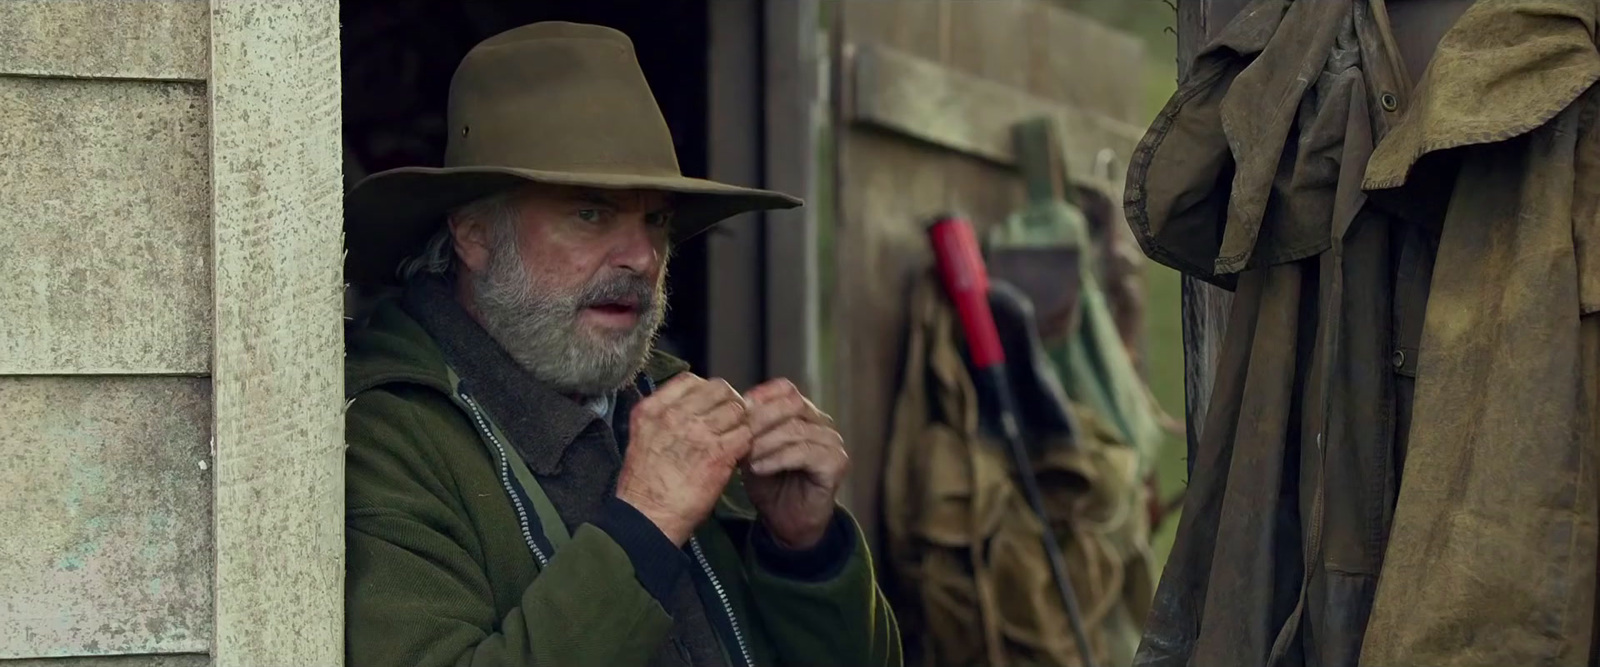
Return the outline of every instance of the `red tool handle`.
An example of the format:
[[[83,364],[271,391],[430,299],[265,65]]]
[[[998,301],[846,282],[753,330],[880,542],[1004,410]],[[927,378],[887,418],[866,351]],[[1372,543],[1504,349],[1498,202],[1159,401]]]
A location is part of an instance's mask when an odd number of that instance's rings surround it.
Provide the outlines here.
[[[928,229],[937,267],[947,293],[957,311],[974,366],[979,369],[987,369],[1004,364],[1004,354],[988,299],[989,282],[986,270],[973,229],[965,219],[944,215],[931,224]]]

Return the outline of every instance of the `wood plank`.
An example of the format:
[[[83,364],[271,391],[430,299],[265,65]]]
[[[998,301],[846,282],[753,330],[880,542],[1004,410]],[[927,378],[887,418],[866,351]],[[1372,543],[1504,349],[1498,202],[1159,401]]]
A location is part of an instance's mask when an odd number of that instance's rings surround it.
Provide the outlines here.
[[[835,310],[831,324],[836,333],[834,361],[838,369],[833,410],[853,457],[850,507],[871,540],[877,539],[883,458],[902,350],[907,313],[905,307],[911,281],[931,264],[924,227],[931,217],[943,211],[949,189],[944,169],[926,167],[939,157],[936,150],[890,135],[854,130],[841,136],[839,171],[841,216],[836,254]]]
[[[942,62],[948,50],[951,28],[948,18],[949,4],[943,0],[834,0],[841,15],[840,22],[842,29],[835,37],[843,43],[868,42],[885,45],[916,56]]]
[[[878,329],[885,315],[894,315],[895,301],[878,292],[898,284],[898,272],[871,273],[879,255],[875,240],[881,226],[912,224],[892,216],[900,215],[888,193],[871,191],[859,178],[874,178],[881,184],[886,173],[900,175],[891,192],[942,202],[945,183],[943,169],[936,165],[943,157],[933,151],[884,143],[885,136],[874,136],[851,124],[853,42],[890,45],[926,58],[942,60],[945,50],[944,2],[888,0],[834,0],[832,84],[835,93],[832,125],[834,166],[831,184],[835,199],[831,245],[833,253],[825,326],[830,330],[830,378],[825,405],[833,415],[852,457],[851,479],[841,498],[860,522],[872,548],[877,549],[881,479],[888,413],[883,412],[882,382],[894,380],[882,368],[899,364],[895,351],[884,352],[873,338],[895,335],[893,330]]]
[[[1015,123],[1044,115],[1056,117],[1071,179],[1086,186],[1111,188],[1115,185],[1097,174],[1096,161],[1103,150],[1108,149],[1125,165],[1143,131],[1136,126],[1030,95],[1008,86],[958,72],[926,60],[875,45],[857,44],[848,54],[851,75],[848,119],[1008,166],[1016,165],[1012,133]]]
[[[1017,35],[1026,34],[1036,8],[1036,0],[992,0],[985,2],[946,2],[948,23],[959,28],[949,31],[950,45],[943,65],[952,72],[968,74],[1019,91],[1024,91],[1029,79],[1029,52],[1018,44]],[[989,227],[1000,223],[1023,201],[1021,183],[1014,170],[964,153],[939,151],[939,164],[946,174],[945,210],[966,216],[981,234]]]
[[[7,667],[206,667],[212,663],[208,654],[156,654],[152,655],[70,657],[10,660],[0,660],[0,665]]]
[[[1018,35],[1027,35],[1037,4],[1036,0],[987,0],[983,2],[946,2],[949,24],[960,28],[949,30],[950,45],[942,62],[950,69],[1025,91],[1030,77],[1029,51],[1018,45]]]
[[[1025,47],[1029,53],[1027,90],[1044,98],[1125,123],[1140,123],[1148,116],[1143,108],[1145,47],[1139,39],[1067,10],[1042,3],[1035,3],[1033,20],[1028,22]],[[1168,11],[1154,0],[1139,0],[1152,3],[1151,11]],[[1125,164],[1130,153],[1123,153],[1121,158]]]
[[[103,0],[6,0],[0,3],[0,74],[52,77],[135,79],[204,82],[208,72],[209,27],[206,0],[146,0],[114,2]]]
[[[981,239],[985,236],[989,228],[1000,224],[1026,201],[1023,183],[1012,170],[999,167],[993,164],[959,156],[947,156],[944,166],[948,185],[945,191],[943,210],[968,217]]]
[[[0,163],[0,183],[7,184],[0,206],[7,233],[0,236],[0,329],[0,374],[204,374],[209,368],[211,345],[208,120],[204,87],[198,84],[0,77],[0,146],[6,147]]]
[[[338,5],[331,2],[260,2],[256,0],[212,0],[211,103],[213,116],[215,360],[213,370],[215,405],[216,665],[336,665],[343,660],[343,421],[341,112]],[[272,536],[272,549],[261,548],[261,536]]]
[[[177,652],[204,653],[211,647],[211,481],[209,445],[209,383],[203,378],[116,377],[0,377],[0,484],[0,588],[0,659]]]

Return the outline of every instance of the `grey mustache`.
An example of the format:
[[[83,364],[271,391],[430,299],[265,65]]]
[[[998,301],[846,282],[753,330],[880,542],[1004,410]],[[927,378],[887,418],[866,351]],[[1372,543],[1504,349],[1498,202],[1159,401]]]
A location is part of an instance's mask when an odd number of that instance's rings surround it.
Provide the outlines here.
[[[642,276],[632,275],[626,275],[604,280],[585,289],[577,301],[582,308],[601,303],[632,302],[643,311],[647,311],[655,307],[655,292],[654,285]]]

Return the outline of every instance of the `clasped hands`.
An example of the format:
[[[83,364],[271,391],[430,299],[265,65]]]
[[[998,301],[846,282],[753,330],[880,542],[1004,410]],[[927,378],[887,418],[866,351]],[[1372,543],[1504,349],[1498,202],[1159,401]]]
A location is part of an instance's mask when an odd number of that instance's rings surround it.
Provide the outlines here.
[[[710,513],[736,468],[743,471],[744,485],[762,523],[780,546],[791,549],[809,549],[822,539],[833,516],[836,494],[849,466],[849,459],[832,419],[805,398],[791,382],[783,379],[769,381],[741,395],[722,379],[706,379],[684,372],[638,403],[630,414],[630,438],[615,494],[649,518],[674,543],[681,546]]]

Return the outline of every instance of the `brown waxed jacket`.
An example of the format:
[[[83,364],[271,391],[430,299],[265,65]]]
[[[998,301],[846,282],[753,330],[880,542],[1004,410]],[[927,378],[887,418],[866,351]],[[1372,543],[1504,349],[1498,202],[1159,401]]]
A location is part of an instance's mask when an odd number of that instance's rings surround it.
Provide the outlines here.
[[[1136,664],[1151,667],[1254,667],[1260,665],[1594,665],[1595,570],[1600,554],[1595,450],[1600,424],[1600,218],[1600,95],[1595,0],[1478,0],[1446,34],[1425,74],[1413,85],[1398,56],[1383,0],[1257,0],[1244,9],[1202,54],[1141,144],[1130,167],[1126,204],[1129,223],[1150,258],[1236,291],[1174,550],[1157,593]]]

